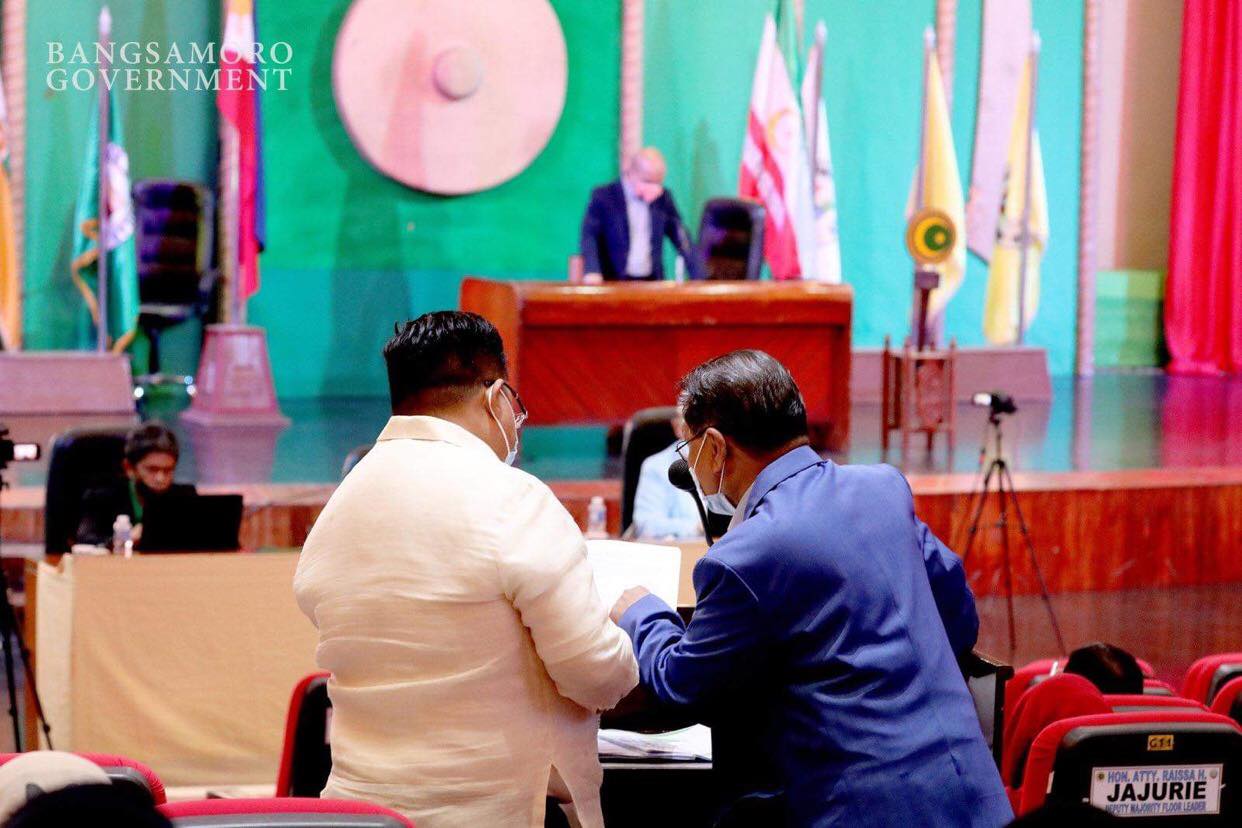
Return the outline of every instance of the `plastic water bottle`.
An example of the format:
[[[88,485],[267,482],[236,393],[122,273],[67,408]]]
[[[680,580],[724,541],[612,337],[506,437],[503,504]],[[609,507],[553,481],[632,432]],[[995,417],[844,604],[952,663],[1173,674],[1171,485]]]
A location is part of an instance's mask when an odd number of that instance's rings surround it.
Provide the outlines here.
[[[587,523],[586,538],[607,538],[607,509],[603,497],[598,495],[592,497],[589,503],[587,513]]]
[[[131,558],[133,553],[132,526],[129,515],[121,514],[114,520],[113,529],[112,553],[127,558]]]

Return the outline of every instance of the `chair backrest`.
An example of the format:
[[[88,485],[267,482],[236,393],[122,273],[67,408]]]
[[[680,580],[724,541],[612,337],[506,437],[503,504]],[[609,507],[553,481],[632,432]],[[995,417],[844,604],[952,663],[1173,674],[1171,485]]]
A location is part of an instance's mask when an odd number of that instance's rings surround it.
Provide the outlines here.
[[[200,281],[211,265],[213,241],[214,197],[207,187],[192,182],[152,179],[137,182],[133,188],[136,227],[135,231],[140,300],[144,303],[190,306],[198,302]]]
[[[1058,663],[1056,659],[1039,659],[1016,669],[1014,675],[1007,684],[1005,696],[1011,710],[1019,699],[1031,686],[1033,682],[1038,683],[1037,679],[1041,680],[1052,674],[1053,669]]]
[[[286,797],[265,799],[210,799],[173,802],[161,806],[160,810],[177,828],[414,828],[414,823],[394,810],[360,801]]]
[[[369,452],[372,449],[374,444],[365,444],[356,447],[349,452],[343,462],[340,476],[342,481],[352,470]]]
[[[1098,689],[1084,677],[1070,674],[1057,674],[1029,689],[1014,703],[1010,703],[1010,716],[1006,726],[1001,771],[1003,780],[1008,787],[1015,788],[1020,786],[1030,749],[1036,738],[1047,726],[1059,720],[1078,716],[1109,713],[1111,709]]]
[[[1001,764],[1006,711],[1005,691],[1008,680],[1012,678],[1014,671],[1012,666],[995,660],[976,652],[971,652],[963,664],[964,673],[986,741],[993,752],[993,757],[999,768]]]
[[[99,766],[114,785],[125,786],[125,790],[131,790],[145,801],[155,805],[163,804],[167,799],[164,784],[151,768],[140,762],[114,754],[90,753],[77,753],[77,755]],[[16,753],[0,753],[0,765],[3,765],[22,754]]]
[[[1242,794],[1236,781],[1242,772],[1242,728],[1226,717],[1200,712],[1161,711],[1082,716],[1058,721],[1041,731],[1030,750],[1021,791],[1019,813],[1028,813],[1044,804],[1085,802],[1108,812],[1143,821],[1180,822],[1194,815],[1194,825],[1237,825],[1242,818]]]
[[[48,555],[68,552],[76,534],[81,517],[81,506],[84,494],[90,489],[109,486],[124,478],[122,463],[128,430],[115,429],[83,428],[68,430],[56,436],[51,447],[45,494],[45,545]]]
[[[324,788],[331,769],[330,731],[331,703],[327,690],[329,672],[317,672],[304,677],[294,688],[288,710],[282,758],[275,792],[278,797],[318,797]]]
[[[1201,703],[1188,699],[1176,696],[1160,695],[1145,694],[1107,694],[1103,697],[1115,713],[1163,710],[1172,710],[1186,712],[1209,712],[1209,708]]]
[[[1228,652],[1207,656],[1194,662],[1188,670],[1182,688],[1182,696],[1210,705],[1216,693],[1230,680],[1242,675],[1242,652]]]
[[[713,280],[752,280],[760,278],[762,262],[764,225],[764,207],[757,202],[733,198],[712,198],[705,203],[701,220],[696,253],[699,257],[703,278]]]
[[[621,531],[628,529],[633,519],[634,502],[643,461],[670,445],[675,438],[672,422],[676,414],[676,406],[644,408],[635,413],[624,426],[621,451],[623,470],[623,482],[621,512]]]
[[[1227,716],[1242,726],[1242,676],[1233,679],[1223,686],[1213,699],[1212,712]]]
[[[1144,678],[1143,694],[1149,696],[1180,696],[1172,686],[1165,682],[1154,678]]]

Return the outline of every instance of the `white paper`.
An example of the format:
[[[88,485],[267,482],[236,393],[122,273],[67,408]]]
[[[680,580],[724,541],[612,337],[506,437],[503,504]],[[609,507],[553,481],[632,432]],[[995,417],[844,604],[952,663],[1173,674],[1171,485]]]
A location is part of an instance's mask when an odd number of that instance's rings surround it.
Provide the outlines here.
[[[674,609],[677,605],[681,564],[681,552],[678,547],[610,540],[587,540],[587,558],[593,569],[596,587],[605,606],[611,608],[626,589],[636,586],[643,586]]]
[[[672,760],[691,761],[698,759],[712,760],[711,730],[703,725],[695,725],[687,728],[663,733],[647,734],[621,730],[601,729],[598,735],[598,749],[601,756],[639,758],[660,758]]]

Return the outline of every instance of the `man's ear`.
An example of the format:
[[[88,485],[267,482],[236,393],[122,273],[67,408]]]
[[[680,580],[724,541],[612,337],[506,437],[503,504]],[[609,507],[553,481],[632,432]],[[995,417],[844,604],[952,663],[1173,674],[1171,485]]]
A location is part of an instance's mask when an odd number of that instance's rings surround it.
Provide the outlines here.
[[[706,459],[714,466],[722,465],[727,457],[727,442],[722,433],[714,427],[710,427],[705,431],[704,439],[707,444],[705,449],[708,453]]]
[[[127,458],[122,461],[122,469],[125,475],[131,478],[135,477],[136,472],[135,468]]]

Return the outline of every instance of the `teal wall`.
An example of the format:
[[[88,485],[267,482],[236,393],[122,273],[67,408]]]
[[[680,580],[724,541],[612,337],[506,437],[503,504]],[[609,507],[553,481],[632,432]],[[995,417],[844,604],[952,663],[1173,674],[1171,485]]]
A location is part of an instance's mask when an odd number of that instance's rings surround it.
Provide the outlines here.
[[[905,208],[917,153],[922,63],[922,32],[933,20],[933,0],[883,0],[879,2],[806,1],[807,29],[823,18],[828,30],[823,84],[836,178],[843,274],[855,289],[854,344],[875,347],[890,333],[899,341],[907,334],[912,288],[912,263],[904,247]],[[679,196],[688,221],[697,222],[703,201],[712,195],[735,192],[747,106],[764,14],[774,6],[770,0],[714,0],[710,5],[674,0],[647,0],[645,140],[662,148],[668,157],[670,185]],[[1050,242],[1042,273],[1043,299],[1027,341],[1047,348],[1053,374],[1072,372],[1077,246],[1078,161],[1081,95],[1082,0],[1034,0],[1034,18],[1043,40],[1038,111],[1051,215]],[[982,2],[959,3],[953,105],[953,130],[964,189],[968,187],[974,131]],[[987,265],[970,254],[965,282],[947,310],[946,332],[961,344],[982,344],[982,312]]]
[[[578,224],[588,190],[616,174],[620,0],[553,0],[568,44],[570,75],[564,115],[548,146],[525,172],[493,191],[452,199],[423,195],[383,178],[357,155],[337,118],[331,87],[331,52],[348,0],[261,3],[261,37],[291,42],[294,52],[289,90],[264,95],[268,230],[262,290],[250,305],[251,320],[267,328],[279,393],[286,396],[384,393],[385,385],[378,351],[395,320],[436,308],[455,307],[461,275],[472,273],[504,278],[564,278],[566,256],[575,249]],[[808,21],[824,18],[829,30],[825,85],[840,208],[843,267],[856,292],[855,343],[878,346],[885,334],[903,335],[911,290],[911,265],[903,246],[904,208],[916,154],[922,30],[932,19],[934,0],[807,0]],[[666,151],[671,185],[693,227],[706,197],[735,192],[744,120],[763,15],[772,0],[647,0],[645,139]],[[26,324],[30,347],[69,346],[79,305],[68,278],[70,231],[91,96],[81,93],[50,93],[45,84],[46,40],[91,40],[97,4],[71,0],[42,0],[30,10],[30,131]],[[1082,0],[1035,0],[1035,19],[1044,42],[1039,110],[1051,211],[1051,240],[1043,271],[1044,299],[1028,339],[1048,348],[1054,373],[1069,373],[1072,361],[1077,218]],[[121,102],[134,177],[164,175],[214,181],[214,101],[208,93],[127,94]],[[113,0],[117,30],[148,40],[218,39],[217,0]],[[953,124],[962,174],[969,176],[982,3],[959,3]],[[986,266],[971,257],[965,284],[948,310],[947,331],[964,344],[979,343]]]
[[[74,90],[56,91],[48,86],[48,41],[62,43],[67,53],[79,42],[89,49],[95,40],[100,3],[77,0],[39,0],[28,5],[28,27],[25,292],[24,309],[27,348],[38,349],[74,347],[86,317],[83,302],[70,280],[74,204],[80,183],[90,115],[97,102],[96,93]],[[215,179],[216,136],[214,98],[202,93],[180,90],[174,92],[146,91],[117,94],[132,180],[153,177],[180,178],[210,183]],[[218,0],[109,0],[115,39],[167,44],[218,40]],[[167,356],[178,370],[191,370],[195,359],[193,330],[172,332]]]

